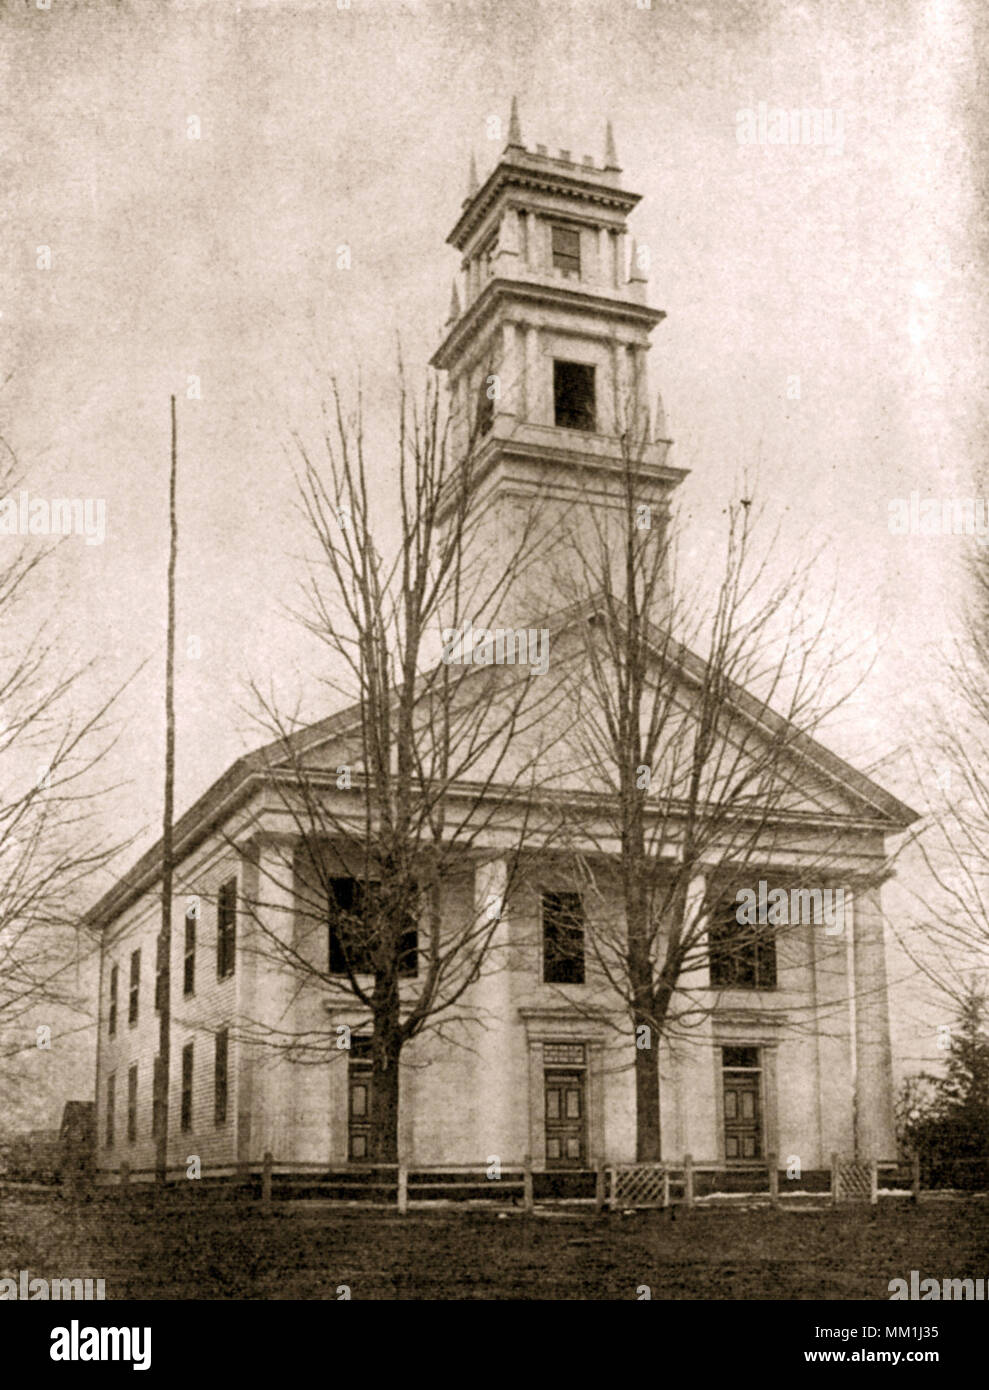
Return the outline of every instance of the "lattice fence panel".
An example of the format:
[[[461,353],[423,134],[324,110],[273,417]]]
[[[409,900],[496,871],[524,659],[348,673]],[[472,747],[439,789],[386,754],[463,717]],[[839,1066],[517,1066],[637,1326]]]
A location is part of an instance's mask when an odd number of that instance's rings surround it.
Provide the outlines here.
[[[628,1207],[661,1207],[665,1205],[666,1188],[664,1166],[660,1164],[618,1166],[614,1171],[614,1183],[613,1192],[616,1205]]]
[[[850,1161],[841,1161],[838,1166],[837,1179],[837,1195],[839,1200],[871,1200],[871,1167],[869,1163]]]

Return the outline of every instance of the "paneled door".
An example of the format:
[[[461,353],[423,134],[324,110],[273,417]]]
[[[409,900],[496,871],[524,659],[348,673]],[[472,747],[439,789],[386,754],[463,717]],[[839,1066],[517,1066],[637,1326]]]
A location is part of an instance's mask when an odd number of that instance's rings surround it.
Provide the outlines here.
[[[754,1159],[762,1156],[762,1129],[760,1109],[760,1079],[758,1071],[749,1073],[725,1071],[724,1076],[724,1105],[725,1155],[727,1159]]]
[[[586,1166],[587,1143],[586,1132],[585,1074],[583,1070],[566,1071],[553,1069],[545,1071],[545,1092],[546,1160],[547,1168],[568,1167],[578,1168]]]
[[[370,1156],[371,1114],[371,1039],[354,1037],[351,1042],[351,1050],[348,1069],[348,1155],[352,1161],[366,1161]]]

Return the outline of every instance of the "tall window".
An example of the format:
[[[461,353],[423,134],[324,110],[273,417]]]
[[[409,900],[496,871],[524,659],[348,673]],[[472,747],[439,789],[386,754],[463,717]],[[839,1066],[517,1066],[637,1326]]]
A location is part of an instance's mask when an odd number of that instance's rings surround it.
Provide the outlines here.
[[[756,1159],[762,1156],[763,1140],[761,1093],[761,1067],[760,1052],[757,1047],[739,1046],[722,1047],[725,1156],[728,1160]]]
[[[493,393],[495,389],[494,373],[486,372],[481,378],[477,401],[476,436],[478,440],[491,431],[494,423],[494,397]]]
[[[222,1029],[215,1036],[214,1099],[214,1121],[217,1126],[226,1123],[227,1113],[228,1063],[228,1029]]]
[[[188,1131],[192,1124],[193,1043],[191,1041],[183,1047],[181,1065],[181,1102],[180,1123],[182,1131]]]
[[[584,983],[585,975],[584,948],[584,915],[581,895],[576,893],[543,893],[542,898],[542,925],[543,935],[544,981],[548,983]]]
[[[138,1079],[138,1068],[136,1064],[129,1067],[128,1074],[127,1121],[127,1138],[129,1143],[135,1143],[137,1136],[137,1101]]]
[[[586,431],[594,431],[596,418],[595,397],[595,369],[593,365],[582,363],[554,360],[554,392],[555,424],[561,427]]]
[[[183,989],[184,996],[194,994],[195,984],[196,925],[198,913],[197,905],[192,905],[187,909],[184,928]]]
[[[115,1074],[111,1073],[107,1078],[106,1102],[105,1142],[107,1147],[112,1147],[114,1143],[115,1099]]]
[[[218,896],[217,931],[217,977],[221,979],[233,975],[235,966],[236,934],[236,880],[232,879],[221,885]]]
[[[373,883],[368,885],[351,877],[330,879],[329,926],[329,971],[333,974],[346,974],[348,967],[354,974],[373,973],[376,929],[375,914],[375,896],[380,894],[380,886]],[[413,978],[418,972],[418,924],[410,911],[399,944],[399,975]]]
[[[737,919],[738,904],[735,900],[723,899],[711,915],[709,927],[710,973],[711,986],[717,988],[760,989],[775,988],[777,981],[775,932],[770,925],[740,923]]]
[[[128,1023],[133,1026],[138,1021],[139,1003],[140,961],[140,949],[132,952],[130,959],[129,997],[128,1010]]]
[[[552,240],[552,261],[554,268],[561,270],[566,274],[580,277],[580,240],[579,231],[573,228],[561,225],[553,224],[551,228]]]
[[[115,1036],[117,1025],[119,970],[118,965],[113,965],[110,972],[108,1024],[108,1032],[110,1037]]]
[[[156,944],[155,1008],[156,1011],[160,1011],[164,1004],[168,967],[168,963],[164,935],[159,933]]]

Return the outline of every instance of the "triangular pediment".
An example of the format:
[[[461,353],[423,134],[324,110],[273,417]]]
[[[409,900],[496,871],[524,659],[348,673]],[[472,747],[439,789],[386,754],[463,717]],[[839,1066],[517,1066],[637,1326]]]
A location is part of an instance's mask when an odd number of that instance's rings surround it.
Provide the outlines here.
[[[712,760],[711,795],[724,798],[729,779],[751,779],[751,791],[741,797],[754,796],[759,772],[780,812],[813,821],[868,823],[891,830],[902,828],[916,819],[916,813],[872,780],[740,686],[728,682],[722,697],[723,723],[717,760]],[[535,630],[547,632],[553,655],[545,672],[528,679],[532,694],[514,752],[500,752],[498,767],[482,757],[467,770],[466,782],[476,784],[491,776],[493,789],[529,786],[556,793],[609,796],[599,735],[582,732],[599,720],[586,669],[586,625],[594,620],[593,606],[585,604],[547,620]],[[683,778],[682,759],[699,703],[706,670],[703,659],[656,629],[654,645],[655,686],[664,692],[665,724],[652,777],[658,795],[672,797]],[[292,736],[292,752],[273,744],[264,751],[270,766],[298,765],[332,774],[343,764],[361,769],[359,711],[356,704]],[[522,667],[467,665],[458,674],[458,704],[490,699],[492,689],[510,690],[521,678]],[[541,761],[543,772],[535,778],[531,769]]]

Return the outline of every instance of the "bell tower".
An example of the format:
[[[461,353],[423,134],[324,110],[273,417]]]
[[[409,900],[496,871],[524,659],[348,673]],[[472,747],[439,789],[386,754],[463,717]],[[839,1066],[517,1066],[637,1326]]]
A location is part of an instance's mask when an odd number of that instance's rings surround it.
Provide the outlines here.
[[[461,458],[471,451],[478,486],[477,505],[505,538],[518,533],[518,508],[537,508],[548,535],[566,536],[590,507],[614,511],[624,500],[623,477],[633,450],[637,495],[654,515],[653,524],[665,527],[670,498],[687,471],[671,466],[662,405],[649,411],[646,364],[651,332],[665,315],[647,304],[645,258],[628,245],[627,219],[641,196],[622,188],[613,132],[608,122],[602,161],[523,144],[517,104],[513,98],[507,143],[493,171],[480,183],[472,157],[468,193],[448,241],[461,255],[460,275],[454,281],[445,337],[431,364],[448,375],[454,447]],[[566,605],[566,596],[549,593],[546,569],[534,587],[545,613]]]

